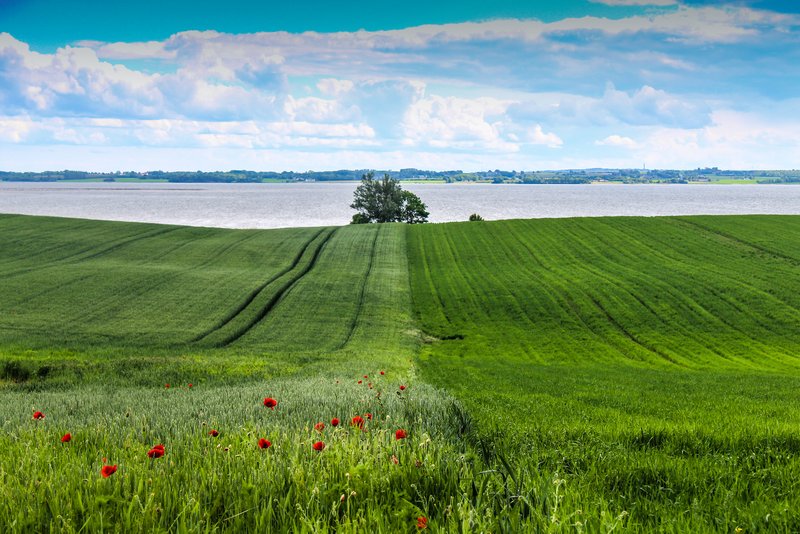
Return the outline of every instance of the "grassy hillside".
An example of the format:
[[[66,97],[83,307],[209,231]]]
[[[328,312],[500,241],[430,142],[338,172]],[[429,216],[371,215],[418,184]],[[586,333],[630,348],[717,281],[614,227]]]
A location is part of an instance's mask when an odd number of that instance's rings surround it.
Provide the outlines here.
[[[470,352],[505,361],[510,354],[527,362],[556,363],[618,362],[689,368],[741,368],[764,369],[797,368],[800,351],[800,279],[797,275],[800,220],[789,217],[615,218],[466,223],[410,228],[410,252],[414,300],[424,330],[434,339],[447,339],[435,350],[458,356]]]
[[[113,523],[126,530],[178,530],[415,531],[417,517],[427,517],[429,530],[513,532],[523,530],[562,531],[790,531],[799,530],[800,429],[800,218],[771,216],[571,219],[245,231],[0,215],[0,476],[3,482],[0,522],[12,530],[96,530]],[[156,461],[145,456],[153,443],[165,443],[168,456]],[[108,480],[98,477],[103,458],[120,466]],[[364,431],[346,424],[352,416],[371,414]],[[317,432],[313,424],[334,417],[344,424]],[[280,398],[275,412],[260,404],[265,396]],[[267,453],[255,447],[260,436],[275,443]],[[68,446],[58,441],[65,431],[75,436]],[[221,430],[222,440],[209,438],[209,428]],[[407,440],[393,438],[398,428],[407,430]],[[312,450],[318,439],[327,443],[324,452]],[[47,414],[41,421],[30,419],[37,409]]]
[[[539,492],[551,482],[561,488],[559,512],[551,512],[549,527],[596,525],[600,519],[648,531],[793,531],[800,528],[798,488],[800,408],[800,290],[800,219],[793,217],[694,217],[686,218],[618,218],[467,223],[408,228],[413,302],[427,340],[419,358],[423,378],[457,396],[475,419],[477,449],[512,480],[521,513],[530,505],[534,516],[547,505]]]
[[[12,216],[0,216],[0,317],[0,345],[12,358],[16,353],[54,369],[50,381],[65,373],[86,380],[87,373],[102,381],[114,380],[119,371],[124,371],[125,381],[148,382],[154,367],[162,370],[165,381],[194,380],[206,375],[219,375],[222,367],[233,376],[265,377],[294,371],[316,361],[323,364],[333,358],[347,366],[355,353],[383,361],[381,365],[408,368],[417,343],[412,326],[404,227],[398,225],[251,231]],[[101,371],[82,368],[88,354]],[[281,354],[279,358],[253,358],[248,355]]]

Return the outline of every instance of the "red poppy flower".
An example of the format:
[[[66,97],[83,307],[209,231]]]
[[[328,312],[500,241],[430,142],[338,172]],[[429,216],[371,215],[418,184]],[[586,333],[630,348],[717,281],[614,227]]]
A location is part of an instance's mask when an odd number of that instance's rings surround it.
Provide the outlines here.
[[[33,419],[36,420],[40,420],[46,417],[45,416],[41,411],[35,411],[33,415]]]
[[[400,385],[399,387],[400,391],[402,391],[406,389],[406,386],[404,385]]]
[[[263,404],[264,406],[274,410],[278,403],[274,398],[268,397],[264,399]]]
[[[334,417],[331,421],[331,425],[334,427],[336,427],[340,424],[340,420],[338,418]]]
[[[113,474],[117,471],[117,466],[116,464],[114,465],[104,465],[101,469],[101,474],[103,478],[107,478]]]
[[[397,440],[405,439],[407,436],[407,432],[403,429],[398,429],[395,434],[396,441]]]
[[[368,384],[369,389],[372,389],[373,387],[371,383]]]
[[[382,376],[386,374],[385,373],[384,371],[380,371],[380,375]]]
[[[373,419],[373,415],[370,413],[366,413],[365,415],[367,419],[371,421]]]
[[[262,449],[265,449],[270,447],[271,446],[271,442],[265,438],[261,438],[258,442],[258,447]]]
[[[421,516],[417,518],[417,523],[416,527],[420,530],[428,528],[427,527],[428,520],[425,516]]]
[[[321,432],[324,430],[325,426],[326,425],[322,422],[318,422],[318,423],[314,425],[314,429],[319,432]]]
[[[217,437],[219,434],[219,432],[217,430],[213,429],[211,430],[210,430],[208,434],[213,437]]]
[[[61,441],[63,443],[67,443],[71,441],[72,437],[70,433],[67,433],[62,436]]]
[[[363,378],[366,379],[368,378],[368,375],[363,375]]]
[[[159,444],[150,449],[147,453],[148,458],[162,458],[165,454],[165,449],[163,444]]]
[[[322,451],[325,447],[325,443],[321,441],[317,441],[319,442],[315,442],[313,445],[314,450],[318,451]]]
[[[165,384],[165,389],[169,389],[170,388],[170,384],[168,383]]]
[[[191,384],[190,382],[188,385],[188,388],[192,388],[193,386],[192,382]]]
[[[352,418],[351,423],[354,426],[356,426],[363,429],[364,425],[364,419],[360,416],[356,416]]]
[[[358,382],[357,382],[359,385],[363,383],[363,382],[362,380],[358,380]]]

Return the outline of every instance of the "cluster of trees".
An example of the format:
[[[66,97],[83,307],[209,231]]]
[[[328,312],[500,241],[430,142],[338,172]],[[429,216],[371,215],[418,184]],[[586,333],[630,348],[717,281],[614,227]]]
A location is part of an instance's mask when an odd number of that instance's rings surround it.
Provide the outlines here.
[[[353,202],[350,207],[358,211],[351,220],[351,224],[402,222],[411,224],[427,222],[429,214],[426,206],[417,195],[400,187],[398,180],[385,173],[382,179],[376,179],[373,172],[368,172],[362,176],[361,183],[355,190]]]

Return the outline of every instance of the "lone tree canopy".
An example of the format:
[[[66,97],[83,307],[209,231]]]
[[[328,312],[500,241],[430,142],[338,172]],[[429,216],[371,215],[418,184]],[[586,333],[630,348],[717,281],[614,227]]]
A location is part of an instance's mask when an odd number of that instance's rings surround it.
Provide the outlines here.
[[[400,186],[398,180],[394,179],[387,174],[381,179],[374,179],[374,172],[368,172],[362,176],[361,184],[355,189],[354,200],[350,207],[358,211],[351,220],[351,224],[396,222],[417,223],[427,222],[429,213],[420,198],[412,192],[403,190]]]

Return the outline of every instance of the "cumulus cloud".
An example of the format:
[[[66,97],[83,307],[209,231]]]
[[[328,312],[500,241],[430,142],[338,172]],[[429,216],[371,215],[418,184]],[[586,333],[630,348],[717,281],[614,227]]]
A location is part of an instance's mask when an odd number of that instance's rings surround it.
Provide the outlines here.
[[[555,149],[563,144],[562,139],[554,133],[546,133],[539,124],[528,127],[524,124],[511,121],[505,114],[512,101],[490,98],[478,98],[470,99],[432,95],[415,101],[407,110],[402,123],[406,145],[465,150],[481,149],[502,152],[517,152],[524,144],[548,146]]]
[[[534,95],[509,107],[509,114],[512,118],[539,121],[551,121],[563,123],[579,123],[610,126],[618,124],[635,125],[661,125],[688,128],[702,127],[710,122],[710,108],[704,100],[684,98],[650,86],[643,86],[635,91],[629,92],[616,89],[613,84],[608,83],[602,96],[597,98],[568,94],[554,94]]]
[[[82,41],[42,54],[6,33],[0,33],[0,143],[16,146],[34,145],[200,147],[229,150],[334,149],[382,152],[491,154],[500,160],[547,161],[541,154],[561,153],[564,165],[578,160],[576,150],[599,156],[609,153],[640,158],[648,151],[672,150],[693,157],[712,152],[721,154],[725,144],[753,152],[757,145],[793,147],[782,129],[775,130],[754,120],[773,104],[758,104],[759,98],[796,93],[800,72],[795,60],[800,16],[730,5],[692,7],[670,0],[597,0],[609,5],[673,6],[623,18],[580,17],[546,22],[535,20],[499,20],[423,26],[386,31],[227,34],[215,31],[185,31],[163,40],[130,43]],[[752,101],[755,115],[737,119],[723,110],[747,108]]]
[[[338,97],[350,91],[354,88],[354,83],[350,80],[344,80],[333,78],[326,78],[319,81],[316,86],[317,88],[322,94],[333,97]]]
[[[597,146],[604,146],[617,147],[629,149],[637,148],[638,144],[632,138],[615,134],[613,134],[601,140],[594,141]]]
[[[619,120],[628,124],[644,125],[649,124],[658,124],[688,128],[701,127],[709,122],[709,108],[702,102],[692,102],[675,96],[649,86],[643,86],[632,94],[617,90],[613,84],[609,84],[600,102],[598,111],[607,113]]]

